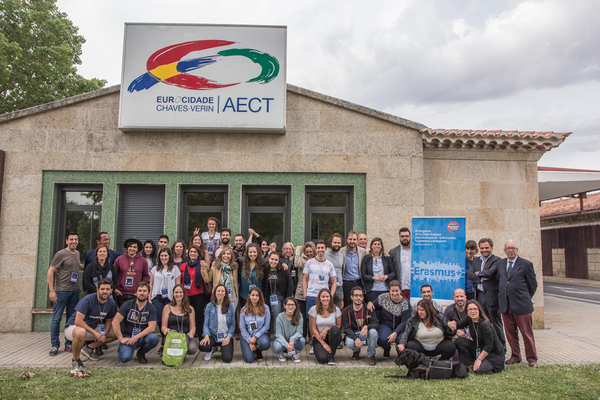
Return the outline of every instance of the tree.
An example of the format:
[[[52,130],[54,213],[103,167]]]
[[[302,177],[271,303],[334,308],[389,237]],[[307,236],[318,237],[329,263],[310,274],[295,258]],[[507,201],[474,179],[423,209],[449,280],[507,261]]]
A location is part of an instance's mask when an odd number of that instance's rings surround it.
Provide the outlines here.
[[[105,80],[95,78],[88,80],[77,74],[76,66],[81,64],[82,45],[86,39],[77,34],[78,30],[67,17],[65,13],[59,12],[54,0],[0,0],[0,74],[0,113],[14,111],[102,88],[106,84]]]

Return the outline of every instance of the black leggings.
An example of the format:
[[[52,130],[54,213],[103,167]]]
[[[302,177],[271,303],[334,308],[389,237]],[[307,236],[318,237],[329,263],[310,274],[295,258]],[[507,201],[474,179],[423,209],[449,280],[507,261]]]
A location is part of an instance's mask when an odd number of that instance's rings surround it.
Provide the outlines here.
[[[425,350],[421,343],[416,340],[409,340],[405,347],[416,351],[430,357],[441,355],[440,360],[448,360],[453,357],[456,351],[455,343],[448,339],[443,339],[437,346],[434,350],[430,351]]]
[[[341,342],[341,330],[336,326],[330,327],[330,329],[325,339],[325,341],[331,349],[331,356],[335,356],[338,346]],[[328,362],[330,354],[325,349],[321,343],[315,337],[313,340],[314,355],[315,354],[317,360],[320,364],[324,364]]]
[[[476,357],[476,344],[471,340],[464,338],[460,337],[455,341],[459,354],[459,361],[466,366],[474,364]],[[478,370],[473,372],[477,374],[491,374],[495,372],[502,372],[500,371],[495,371],[493,365],[485,358],[481,363],[481,364]]]
[[[196,337],[202,337],[202,332],[204,321],[205,297],[203,293],[201,294],[193,295],[188,297],[190,304],[195,310]]]
[[[209,336],[210,343],[207,345],[199,345],[199,350],[206,353],[211,352],[214,346],[220,346],[222,353],[222,361],[226,363],[230,363],[232,361],[233,357],[234,342],[233,338],[230,338],[229,343],[225,346],[217,342],[215,336]],[[201,340],[205,339],[202,336]]]

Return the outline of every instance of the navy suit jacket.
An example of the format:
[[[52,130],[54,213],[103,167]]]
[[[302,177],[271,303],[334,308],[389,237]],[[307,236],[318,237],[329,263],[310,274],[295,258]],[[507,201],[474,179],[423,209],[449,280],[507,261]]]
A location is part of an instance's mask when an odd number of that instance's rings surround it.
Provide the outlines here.
[[[534,309],[532,299],[537,289],[538,285],[533,264],[529,261],[518,256],[509,277],[507,271],[507,266],[508,258],[497,261],[494,266],[499,285],[498,300],[499,310],[502,314],[507,312],[507,299],[510,304],[511,312],[519,315],[532,313]]]
[[[498,281],[496,277],[496,271],[494,268],[495,263],[502,259],[497,256],[491,254],[485,263],[483,272],[481,269],[482,261],[478,256],[474,258],[471,268],[467,274],[467,277],[473,281],[473,285],[475,286],[479,283],[483,283],[484,294],[483,298],[477,297],[476,299],[482,306],[497,309],[498,305]],[[493,270],[493,273],[487,273],[484,277],[484,272]],[[489,278],[482,281],[482,277]]]

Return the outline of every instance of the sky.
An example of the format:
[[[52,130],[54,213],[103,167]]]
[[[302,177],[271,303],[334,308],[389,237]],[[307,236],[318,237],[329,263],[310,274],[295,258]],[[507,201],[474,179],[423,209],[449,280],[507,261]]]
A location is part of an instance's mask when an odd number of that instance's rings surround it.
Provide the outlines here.
[[[379,0],[370,2],[350,0],[305,0],[296,2],[264,0],[240,1],[172,0],[168,2],[151,0],[104,0],[96,2],[77,0],[57,0],[58,10],[65,12],[86,40],[78,73],[85,77],[107,79],[107,86],[121,84],[124,24],[128,22],[267,25],[287,25],[287,79],[288,83],[418,122],[434,129],[491,129],[573,132],[561,146],[545,154],[537,164],[543,166],[600,170],[600,0]]]

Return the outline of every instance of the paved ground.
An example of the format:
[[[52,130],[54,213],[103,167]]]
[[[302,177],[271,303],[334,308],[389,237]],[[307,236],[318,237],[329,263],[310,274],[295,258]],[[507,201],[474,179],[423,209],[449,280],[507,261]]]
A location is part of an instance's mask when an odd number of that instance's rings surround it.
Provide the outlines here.
[[[600,320],[597,316],[600,309],[600,304],[588,303],[548,294],[545,298],[545,315],[546,329],[534,331],[538,352],[539,364],[600,362]],[[71,354],[62,351],[55,357],[48,356],[49,346],[49,333],[20,333],[18,334],[0,334],[0,367],[28,366],[33,367],[70,367]],[[211,361],[203,361],[203,353],[188,357],[184,366],[201,368],[226,367],[244,367],[249,368],[272,367],[329,367],[317,364],[314,356],[308,354],[309,345],[301,355],[302,363],[296,365],[290,360],[284,363],[279,362],[270,349],[265,354],[265,361],[260,363],[245,364],[242,359],[239,343],[235,343],[234,361],[229,364],[222,363],[218,351]],[[116,357],[117,343],[111,343],[102,360],[95,362],[85,362],[86,366],[140,367],[136,360],[125,364],[120,364]],[[368,366],[364,351],[360,361],[350,360],[352,352],[345,348],[338,351],[338,366]],[[147,356],[149,363],[144,367],[163,368],[155,349]],[[384,359],[379,348],[376,356],[379,366],[393,366],[393,358]]]

